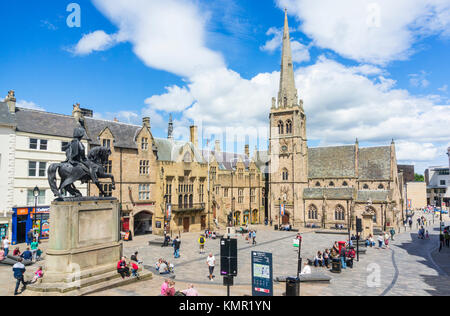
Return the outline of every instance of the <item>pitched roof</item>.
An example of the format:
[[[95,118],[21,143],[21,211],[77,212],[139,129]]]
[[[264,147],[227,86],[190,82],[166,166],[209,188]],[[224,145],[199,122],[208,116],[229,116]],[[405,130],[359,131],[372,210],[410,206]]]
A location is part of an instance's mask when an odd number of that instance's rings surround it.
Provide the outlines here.
[[[354,188],[304,188],[303,195],[304,199],[325,199],[323,198],[330,199],[350,199],[354,198],[356,191]]]
[[[309,168],[309,178],[350,178],[355,177],[355,156],[356,146],[339,146],[333,147],[310,148],[308,160]]]
[[[359,178],[365,180],[389,180],[391,175],[391,147],[387,146],[386,147],[382,147],[360,148],[359,153]]]
[[[195,146],[191,142],[177,141],[168,139],[155,138],[155,144],[157,148],[158,158],[159,161],[175,162],[180,160],[181,156],[183,153],[183,149],[187,144],[194,154],[193,160],[197,162],[204,163],[205,161],[202,156],[202,152],[195,148]]]
[[[142,128],[142,126],[133,125],[110,121],[89,118],[85,118],[87,130],[87,132],[91,140],[91,144],[100,146],[101,144],[98,137],[107,127],[111,132],[115,140],[114,147],[130,149],[137,149],[138,146],[135,140],[137,135]],[[73,122],[73,118],[71,117],[71,118]]]
[[[204,159],[207,162],[210,155],[215,157],[215,159],[219,165],[220,170],[232,170],[236,168],[236,164],[240,161],[244,162],[245,168],[249,168],[250,163],[250,159],[246,155],[226,152],[209,151],[202,149],[201,152]]]
[[[73,117],[69,116],[22,108],[16,108],[15,119],[16,117],[17,131],[52,136],[57,136],[61,137],[72,138],[75,125],[76,125]]]

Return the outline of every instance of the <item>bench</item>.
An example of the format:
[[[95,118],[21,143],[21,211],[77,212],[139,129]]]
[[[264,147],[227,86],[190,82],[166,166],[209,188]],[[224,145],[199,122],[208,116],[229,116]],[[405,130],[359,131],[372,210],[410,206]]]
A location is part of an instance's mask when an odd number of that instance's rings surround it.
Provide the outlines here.
[[[314,274],[310,274],[300,275],[300,282],[303,283],[327,283],[331,282],[332,278],[330,276],[320,273],[312,273]],[[286,282],[287,277],[286,276],[282,276],[280,277],[276,277],[274,281],[277,282],[282,283]]]

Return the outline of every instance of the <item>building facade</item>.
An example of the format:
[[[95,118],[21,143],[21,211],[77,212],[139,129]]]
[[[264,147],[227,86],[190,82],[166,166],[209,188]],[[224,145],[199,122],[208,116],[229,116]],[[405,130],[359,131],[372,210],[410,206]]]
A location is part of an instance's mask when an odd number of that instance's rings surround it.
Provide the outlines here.
[[[431,167],[425,170],[425,179],[427,187],[427,197],[428,205],[439,207],[445,204],[446,207],[448,207],[450,202],[450,168],[445,166],[439,166],[435,167]]]
[[[374,229],[385,230],[389,227],[399,227],[403,219],[402,182],[398,175],[395,146],[393,140],[390,146],[366,148],[360,148],[358,140],[354,145],[348,146],[317,148],[308,148],[307,141],[306,116],[303,106],[303,101],[299,100],[294,77],[287,13],[286,12],[283,40],[280,86],[278,99],[273,98],[270,116],[270,140],[269,195],[270,219],[277,225],[289,224],[295,227],[305,226],[327,228],[341,226],[355,228],[356,217],[362,218],[365,234],[373,233]]]

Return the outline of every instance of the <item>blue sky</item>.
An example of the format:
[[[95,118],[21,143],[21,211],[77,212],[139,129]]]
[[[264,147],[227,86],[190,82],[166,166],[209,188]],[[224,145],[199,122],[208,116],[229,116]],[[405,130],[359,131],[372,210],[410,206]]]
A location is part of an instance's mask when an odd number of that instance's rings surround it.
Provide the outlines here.
[[[204,128],[207,134],[216,134],[219,139],[224,131],[240,136],[237,149],[241,151],[243,141],[249,137],[252,148],[257,145],[264,149],[264,138],[257,140],[256,130],[265,135],[272,96],[277,94],[280,59],[280,35],[284,20],[283,8],[288,8],[294,53],[297,86],[308,116],[308,133],[311,146],[352,143],[357,136],[363,145],[385,145],[396,139],[399,162],[416,164],[419,173],[427,166],[448,163],[445,148],[450,145],[450,121],[449,92],[450,4],[443,0],[399,0],[393,4],[383,0],[366,1],[356,0],[321,0],[312,2],[303,0],[202,0],[134,1],[110,0],[77,1],[81,9],[81,27],[69,28],[66,22],[68,1],[30,1],[18,0],[5,3],[0,13],[2,43],[0,53],[0,93],[6,94],[9,89],[14,89],[21,105],[70,115],[72,103],[78,102],[94,111],[99,118],[110,119],[117,117],[121,122],[139,123],[144,115],[151,116],[154,136],[165,137],[168,114],[174,114],[177,138],[186,139],[187,127],[194,122]],[[235,136],[227,136],[229,142]]]

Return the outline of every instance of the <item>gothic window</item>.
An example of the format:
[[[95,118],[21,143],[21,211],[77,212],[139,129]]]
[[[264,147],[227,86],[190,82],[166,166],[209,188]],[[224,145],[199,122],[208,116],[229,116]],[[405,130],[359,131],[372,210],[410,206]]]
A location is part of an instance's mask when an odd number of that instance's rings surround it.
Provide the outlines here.
[[[288,105],[288,101],[287,97],[284,97],[284,107],[287,107]]]
[[[366,183],[363,187],[364,190],[368,190],[369,188],[369,187]]]
[[[286,134],[292,134],[292,123],[289,119],[286,124]]]
[[[288,181],[289,179],[289,173],[287,169],[283,169],[282,176],[283,181]]]
[[[377,187],[379,188],[377,189],[384,190],[384,188],[383,184],[381,184]]]
[[[344,187],[348,187],[348,183],[345,181],[344,180],[343,185]]]
[[[345,212],[344,208],[340,205],[338,205],[335,210],[335,220],[342,221],[346,220],[345,219]]]
[[[192,161],[192,156],[190,152],[186,152],[183,159],[183,162],[187,163],[191,163]]]
[[[321,187],[321,186],[320,182],[316,182],[315,186],[317,187]]]
[[[335,185],[333,181],[332,181],[329,183],[329,187],[334,187]]]
[[[279,135],[283,135],[284,133],[284,125],[282,121],[279,121],[278,126]]]
[[[317,220],[318,218],[318,211],[315,205],[310,205],[309,207],[308,214],[308,218],[311,220]]]

